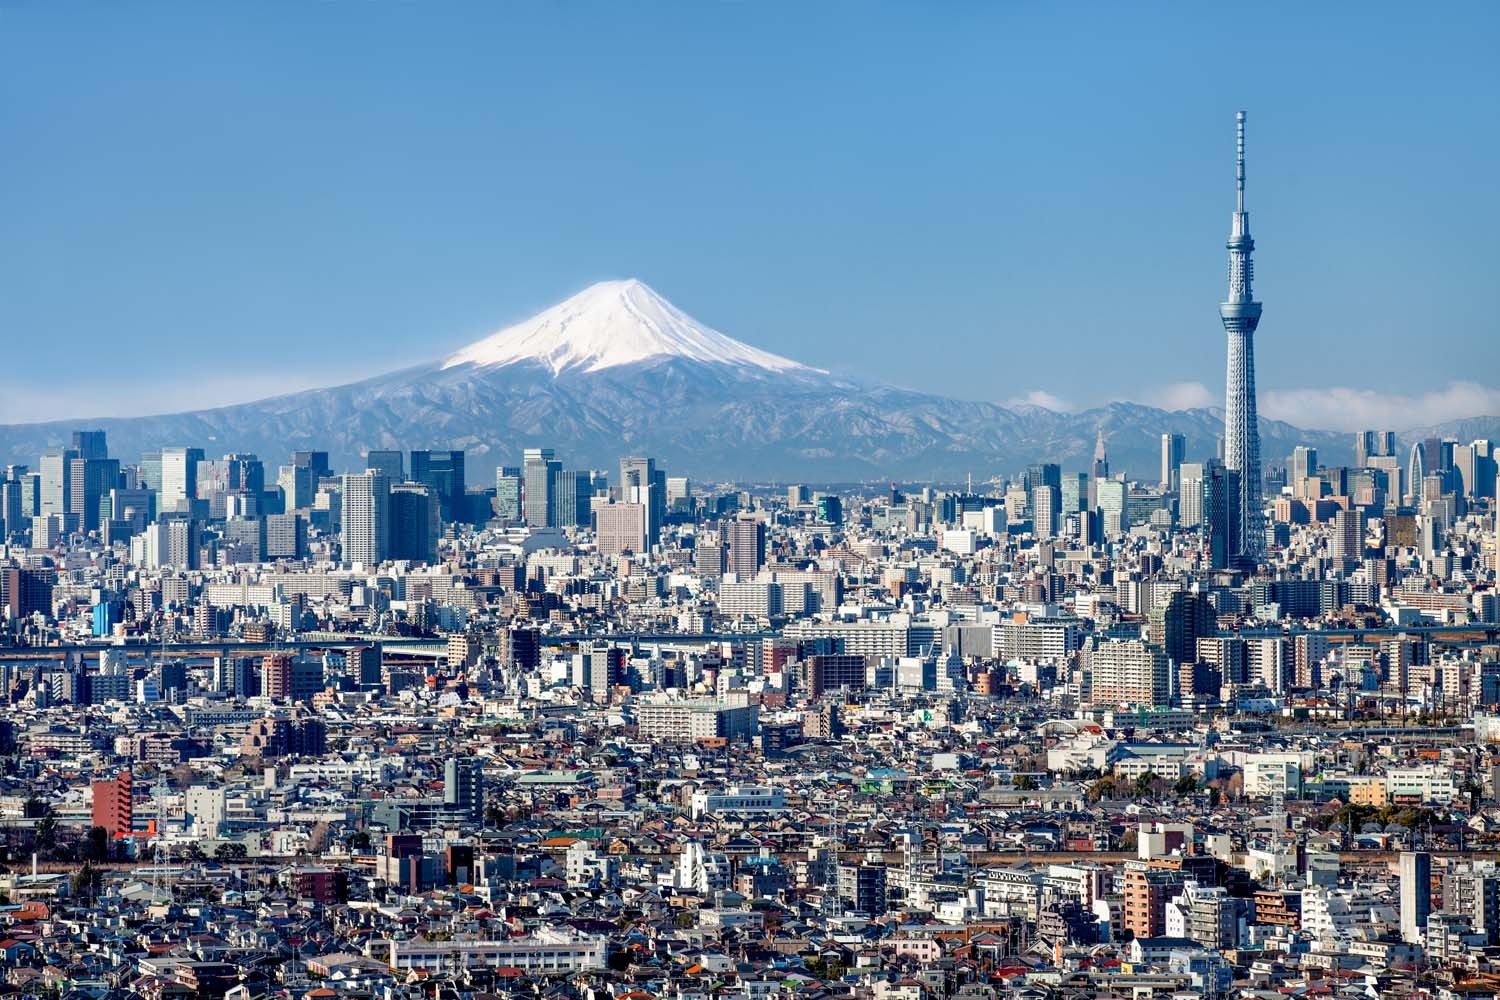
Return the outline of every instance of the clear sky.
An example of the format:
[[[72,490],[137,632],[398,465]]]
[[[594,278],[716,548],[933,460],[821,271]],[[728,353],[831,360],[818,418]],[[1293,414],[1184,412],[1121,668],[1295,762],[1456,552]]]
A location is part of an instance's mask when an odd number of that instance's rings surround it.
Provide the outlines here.
[[[1257,338],[1262,410],[1312,427],[1388,421],[1397,426],[1500,409],[1496,165],[1500,158],[1500,4],[1304,4],[620,2],[0,2],[0,420],[164,411],[334,382],[435,357],[607,277],[640,277],[700,320],[752,344],[817,366],[966,398],[1043,400],[1072,409],[1115,398],[1193,405],[1222,397],[1224,339],[1218,317],[1233,196],[1233,112],[1249,109],[1249,200],[1264,318]]]

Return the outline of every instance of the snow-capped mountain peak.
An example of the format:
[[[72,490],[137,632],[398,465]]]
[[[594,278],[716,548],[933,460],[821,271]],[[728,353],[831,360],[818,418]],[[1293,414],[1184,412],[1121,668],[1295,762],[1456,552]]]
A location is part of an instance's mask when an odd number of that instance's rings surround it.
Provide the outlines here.
[[[496,367],[531,361],[543,364],[555,375],[566,371],[591,372],[667,357],[783,373],[814,373],[818,370],[746,345],[692,319],[640,280],[602,281],[529,319],[499,331],[456,352],[443,362],[444,369],[465,365]]]

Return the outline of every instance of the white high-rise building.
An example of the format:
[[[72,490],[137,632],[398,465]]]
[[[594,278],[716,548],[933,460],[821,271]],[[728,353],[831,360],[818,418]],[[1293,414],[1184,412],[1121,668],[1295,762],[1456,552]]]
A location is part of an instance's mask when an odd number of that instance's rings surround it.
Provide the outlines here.
[[[1161,437],[1161,487],[1165,492],[1176,493],[1179,487],[1179,470],[1185,458],[1185,439],[1182,434],[1164,433]]]
[[[163,513],[179,511],[184,501],[196,498],[197,464],[204,457],[201,448],[163,448],[161,455],[161,487],[157,510]]]
[[[1109,640],[1094,648],[1090,657],[1091,677],[1091,702],[1096,705],[1106,706],[1123,704],[1150,707],[1168,704],[1170,699],[1170,673],[1167,657],[1158,649],[1140,640]]]
[[[385,559],[388,551],[390,528],[390,479],[381,472],[368,471],[358,475],[344,475],[342,482],[342,557],[344,562],[375,566]]]
[[[1431,856],[1425,852],[1402,852],[1399,856],[1400,926],[1402,939],[1409,943],[1419,944],[1423,942],[1427,920],[1431,907]]]

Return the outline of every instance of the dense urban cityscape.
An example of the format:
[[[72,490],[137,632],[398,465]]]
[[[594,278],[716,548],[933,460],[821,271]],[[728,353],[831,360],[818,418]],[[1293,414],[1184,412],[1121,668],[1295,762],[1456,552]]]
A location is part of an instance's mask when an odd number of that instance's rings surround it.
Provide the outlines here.
[[[1216,454],[1190,454],[1180,433],[1161,434],[1159,468],[1112,469],[1103,427],[1087,470],[1048,460],[964,486],[697,482],[643,454],[621,456],[617,469],[577,468],[543,440],[525,443],[481,483],[467,476],[465,449],[368,450],[358,468],[336,468],[319,449],[265,457],[186,443],[112,457],[106,431],[82,428],[0,482],[4,779],[0,963],[7,993],[65,997],[520,997],[703,1000],[986,1000],[1107,996],[1495,996],[1500,985],[1500,599],[1496,589],[1497,456],[1493,442],[1358,433],[1351,464],[1326,465],[1313,447],[1261,456],[1252,343],[1262,308],[1253,297],[1242,113],[1223,325],[1229,341],[1224,434]],[[782,360],[688,330],[682,347],[770,366]],[[568,365],[622,347],[607,328],[603,347],[564,340],[532,353]],[[504,337],[458,360],[468,364],[520,357]]]

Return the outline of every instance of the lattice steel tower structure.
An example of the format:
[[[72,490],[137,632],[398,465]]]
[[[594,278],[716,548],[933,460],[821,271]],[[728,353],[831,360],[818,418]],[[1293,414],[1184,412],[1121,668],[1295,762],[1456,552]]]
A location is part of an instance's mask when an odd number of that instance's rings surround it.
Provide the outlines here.
[[[1228,298],[1219,307],[1228,342],[1225,420],[1225,467],[1239,473],[1240,493],[1240,554],[1248,560],[1258,560],[1264,549],[1262,478],[1255,385],[1253,337],[1261,315],[1262,305],[1253,299],[1253,248],[1245,204],[1244,110],[1237,113],[1237,205],[1228,242]]]

